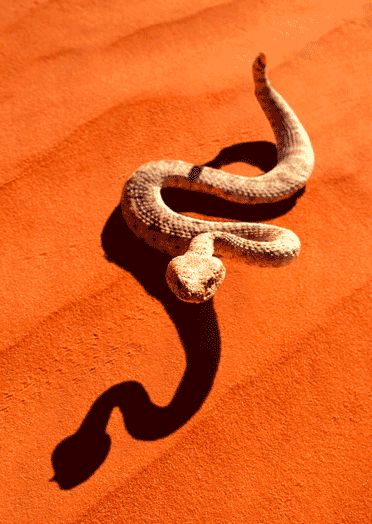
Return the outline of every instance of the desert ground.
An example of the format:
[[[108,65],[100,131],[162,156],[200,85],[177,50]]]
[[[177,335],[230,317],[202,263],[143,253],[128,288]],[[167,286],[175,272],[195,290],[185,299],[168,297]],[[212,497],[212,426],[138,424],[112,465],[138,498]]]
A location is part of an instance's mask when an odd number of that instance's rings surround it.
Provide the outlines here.
[[[372,6],[364,1],[214,0],[108,1],[2,0],[0,30],[0,174],[1,274],[0,521],[5,524],[139,523],[358,524],[369,521],[371,515],[368,454],[370,375],[368,344],[370,337],[371,217],[370,89]],[[303,242],[299,259],[284,268],[261,268],[226,259],[227,277],[214,299],[200,306],[180,302],[169,292],[164,277],[168,258],[145,245],[128,230],[118,206],[124,182],[138,166],[150,160],[179,159],[198,165],[212,163],[231,173],[254,177],[276,164],[273,132],[254,96],[251,63],[259,51],[266,52],[271,83],[291,104],[309,133],[316,156],[315,168],[304,192],[286,203],[256,207],[230,204],[188,193],[170,192],[164,197],[177,212],[206,219],[260,221],[291,228]]]

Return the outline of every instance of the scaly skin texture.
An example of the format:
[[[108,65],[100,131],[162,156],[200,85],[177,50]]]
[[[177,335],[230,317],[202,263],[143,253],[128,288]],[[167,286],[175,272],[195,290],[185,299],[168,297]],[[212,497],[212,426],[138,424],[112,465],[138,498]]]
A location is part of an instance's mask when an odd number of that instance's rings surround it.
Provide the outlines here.
[[[176,187],[217,195],[229,201],[250,204],[275,202],[290,197],[305,185],[313,169],[314,155],[310,140],[300,121],[284,99],[271,85],[266,75],[266,57],[262,52],[253,62],[253,74],[256,96],[274,132],[277,144],[278,163],[271,171],[256,177],[243,177],[205,166],[199,167],[180,160],[165,160],[150,162],[143,165],[128,179],[124,187],[121,203],[123,216],[132,231],[150,245],[174,257],[169,263],[166,274],[166,280],[171,290],[182,300],[190,302],[204,302],[212,297],[225,277],[225,268],[218,256],[225,254],[242,258],[245,262],[267,266],[277,266],[286,264],[298,256],[301,242],[292,231],[272,225],[240,222],[216,222],[199,220],[176,213],[165,204],[161,196],[161,188]]]

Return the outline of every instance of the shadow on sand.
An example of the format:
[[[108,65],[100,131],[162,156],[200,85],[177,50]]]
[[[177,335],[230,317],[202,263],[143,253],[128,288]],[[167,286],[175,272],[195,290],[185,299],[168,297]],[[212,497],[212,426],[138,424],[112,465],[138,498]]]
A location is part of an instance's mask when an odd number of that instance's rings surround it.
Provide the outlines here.
[[[202,305],[182,303],[168,290],[164,276],[170,258],[154,250],[135,237],[124,222],[118,205],[108,219],[102,231],[101,241],[107,260],[130,272],[144,287],[148,293],[161,301],[175,325],[186,354],[186,369],[173,398],[167,406],[161,407],[152,402],[142,384],[132,381],[116,384],[104,392],[92,405],[78,430],[58,444],[52,453],[52,462],[55,474],[52,480],[56,481],[61,489],[71,489],[88,479],[103,463],[110,449],[110,437],[105,431],[113,408],[118,407],[122,414],[127,431],[133,438],[150,441],[166,437],[182,426],[199,410],[212,387],[220,359],[220,337],[218,324],[212,300]],[[192,210],[203,214],[248,221],[266,220],[283,214],[293,207],[298,197],[303,191],[284,201],[271,204],[261,204],[253,206],[228,203],[216,197],[174,189],[169,189],[162,192],[165,202],[176,211]],[[275,166],[277,158],[275,145],[268,142],[247,142],[226,147],[212,160],[195,168],[200,169],[205,165],[217,168],[236,162],[246,162],[266,171]]]

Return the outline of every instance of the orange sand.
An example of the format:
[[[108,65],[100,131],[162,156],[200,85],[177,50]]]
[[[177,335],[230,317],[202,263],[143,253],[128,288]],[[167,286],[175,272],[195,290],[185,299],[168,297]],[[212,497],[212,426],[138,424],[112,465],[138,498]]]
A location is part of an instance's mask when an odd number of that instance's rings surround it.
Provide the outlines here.
[[[369,391],[367,348],[371,317],[368,302],[371,191],[371,157],[368,153],[371,55],[371,6],[363,1],[172,0],[124,2],[120,0],[38,1],[1,2],[0,178],[1,268],[1,473],[0,522],[9,523],[337,523],[368,522],[367,400]],[[273,135],[254,97],[250,70],[253,57],[261,50],[267,52],[272,82],[296,110],[312,138],[317,165],[304,194],[289,206],[254,209],[254,217],[294,229],[304,244],[299,260],[284,269],[262,269],[227,261],[227,277],[213,302],[201,307],[178,303],[168,292],[164,279],[165,259],[137,241],[126,230],[117,207],[124,181],[141,162],[164,158],[181,159],[198,164],[216,159],[229,171],[249,175],[259,173],[257,166],[274,161],[271,144],[231,146],[254,141],[273,141]],[[221,205],[213,200],[167,194],[174,208],[192,213],[249,220],[251,210]]]

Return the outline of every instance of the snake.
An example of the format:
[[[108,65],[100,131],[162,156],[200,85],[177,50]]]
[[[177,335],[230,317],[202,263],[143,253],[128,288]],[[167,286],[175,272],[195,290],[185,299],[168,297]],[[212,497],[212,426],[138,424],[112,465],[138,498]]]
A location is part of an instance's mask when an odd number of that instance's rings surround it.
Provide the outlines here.
[[[127,180],[124,186],[120,203],[123,217],[131,231],[150,246],[170,256],[165,275],[168,286],[177,298],[185,302],[202,303],[212,298],[225,278],[226,271],[222,258],[236,257],[247,263],[266,267],[286,265],[298,257],[301,245],[299,237],[289,229],[265,223],[209,221],[187,216],[174,211],[163,201],[161,189],[172,187],[215,195],[231,202],[246,204],[272,203],[289,198],[304,187],[314,168],[314,153],[309,136],[295,113],[283,97],[272,86],[266,72],[267,59],[265,53],[260,53],[253,62],[252,69],[256,97],[274,133],[277,150],[277,162],[273,169],[254,177],[241,176],[207,166],[197,166],[182,160],[170,160],[150,161],[140,166]]]

